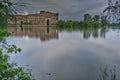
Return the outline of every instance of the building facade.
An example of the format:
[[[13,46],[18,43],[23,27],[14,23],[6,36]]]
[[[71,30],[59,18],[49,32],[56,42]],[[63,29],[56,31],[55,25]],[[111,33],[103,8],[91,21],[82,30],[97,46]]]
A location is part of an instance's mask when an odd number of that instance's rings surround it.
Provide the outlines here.
[[[56,22],[57,24],[59,14],[58,13],[54,13],[46,11],[40,11],[40,13],[35,14],[21,15],[17,15],[13,18],[9,20],[9,23],[12,24],[21,24],[21,22],[24,24],[39,25],[56,25]]]

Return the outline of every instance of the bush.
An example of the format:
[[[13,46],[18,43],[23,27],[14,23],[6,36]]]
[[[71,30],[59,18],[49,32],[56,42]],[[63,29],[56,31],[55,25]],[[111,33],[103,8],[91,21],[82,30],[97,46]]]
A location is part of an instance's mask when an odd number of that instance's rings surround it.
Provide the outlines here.
[[[9,62],[10,54],[10,53],[14,53],[12,52],[16,53],[21,51],[21,49],[16,47],[15,45],[10,45],[6,43],[5,38],[9,36],[11,34],[6,30],[0,30],[0,80],[34,80],[33,75],[32,77],[31,72],[24,72],[24,69],[22,67],[18,67],[16,63],[11,63]]]

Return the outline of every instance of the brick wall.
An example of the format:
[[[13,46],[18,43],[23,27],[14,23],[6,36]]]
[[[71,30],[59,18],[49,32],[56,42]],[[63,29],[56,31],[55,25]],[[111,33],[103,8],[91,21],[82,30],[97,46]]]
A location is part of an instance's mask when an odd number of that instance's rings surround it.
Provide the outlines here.
[[[39,13],[35,14],[21,15],[16,15],[15,18],[9,20],[9,23],[12,24],[21,24],[21,21],[26,24],[39,25],[56,25],[56,22],[57,24],[59,14],[57,13],[53,13],[46,11],[42,11]]]

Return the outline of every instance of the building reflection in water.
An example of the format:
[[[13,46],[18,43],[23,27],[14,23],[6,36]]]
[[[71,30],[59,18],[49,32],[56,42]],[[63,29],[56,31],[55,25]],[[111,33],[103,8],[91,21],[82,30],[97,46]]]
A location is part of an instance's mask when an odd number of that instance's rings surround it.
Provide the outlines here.
[[[9,29],[9,30],[12,34],[14,36],[19,36],[24,37],[22,36],[27,36],[31,38],[33,37],[38,38],[40,38],[42,42],[43,41],[44,41],[52,39],[58,39],[58,32],[56,28],[57,27],[12,27],[10,28]]]

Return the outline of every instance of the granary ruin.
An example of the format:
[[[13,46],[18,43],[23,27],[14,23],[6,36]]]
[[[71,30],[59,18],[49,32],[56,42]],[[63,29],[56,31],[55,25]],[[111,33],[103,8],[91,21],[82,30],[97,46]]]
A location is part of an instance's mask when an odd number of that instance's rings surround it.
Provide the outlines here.
[[[36,25],[56,25],[56,22],[57,24],[59,14],[58,13],[54,13],[46,11],[40,11],[40,13],[35,14],[21,15],[15,15],[15,17],[9,20],[9,24],[21,24],[21,21],[23,24]]]

